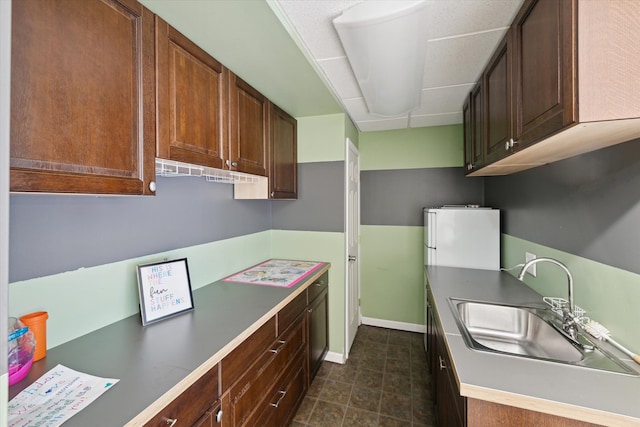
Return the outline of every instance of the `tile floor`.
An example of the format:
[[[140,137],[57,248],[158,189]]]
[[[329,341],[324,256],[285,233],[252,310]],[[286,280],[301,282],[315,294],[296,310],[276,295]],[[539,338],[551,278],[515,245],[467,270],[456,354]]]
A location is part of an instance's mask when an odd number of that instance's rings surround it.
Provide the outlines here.
[[[358,329],[349,359],[344,365],[327,362],[323,363],[292,423],[292,427],[312,426],[317,427],[382,426],[398,426],[417,427],[435,425],[433,404],[430,391],[431,376],[428,368],[421,334],[362,325]]]

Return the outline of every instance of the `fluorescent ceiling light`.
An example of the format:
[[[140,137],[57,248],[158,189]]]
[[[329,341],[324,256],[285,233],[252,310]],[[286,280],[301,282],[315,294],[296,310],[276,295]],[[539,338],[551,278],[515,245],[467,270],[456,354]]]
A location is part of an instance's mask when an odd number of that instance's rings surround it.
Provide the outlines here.
[[[370,113],[385,117],[392,117],[405,115],[419,106],[423,75],[427,41],[426,14],[426,1],[369,1],[358,4],[347,10],[333,22],[359,85]]]

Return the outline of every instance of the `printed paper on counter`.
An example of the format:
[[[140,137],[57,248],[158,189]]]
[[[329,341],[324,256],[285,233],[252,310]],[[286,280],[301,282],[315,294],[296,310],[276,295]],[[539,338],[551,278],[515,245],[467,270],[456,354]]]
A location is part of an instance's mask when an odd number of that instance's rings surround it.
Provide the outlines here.
[[[93,376],[72,370],[62,365],[57,365],[12,399],[8,406],[8,423],[10,427],[42,426],[53,427],[59,426],[91,403],[118,382],[118,379],[109,379]]]

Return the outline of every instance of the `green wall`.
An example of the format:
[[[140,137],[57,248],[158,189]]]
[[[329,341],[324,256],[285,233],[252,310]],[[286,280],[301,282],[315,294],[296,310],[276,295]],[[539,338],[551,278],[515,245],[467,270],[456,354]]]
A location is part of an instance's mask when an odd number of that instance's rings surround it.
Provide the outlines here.
[[[501,263],[503,268],[510,268],[524,262],[526,252],[532,253],[539,257],[549,257],[557,259],[565,264],[571,272],[574,280],[574,296],[575,304],[586,310],[589,318],[599,322],[612,331],[616,331],[616,335],[611,336],[637,353],[640,353],[640,332],[637,327],[640,322],[640,310],[637,305],[640,300],[640,275],[604,264],[511,236],[503,233],[501,241]],[[567,276],[561,269],[548,263],[537,263],[537,277],[525,274],[525,283],[543,296],[567,298]],[[519,273],[520,267],[509,271],[515,276]]]
[[[361,170],[377,170],[458,167],[462,166],[464,162],[462,125],[451,125],[446,126],[361,133],[359,138],[361,154]]]
[[[414,330],[424,324],[424,316],[423,241],[424,231],[423,227],[400,225],[362,225],[361,231],[361,310],[363,317],[377,321]],[[446,126],[388,131],[361,133],[359,139],[361,170],[378,170],[458,167],[463,165],[462,125]]]

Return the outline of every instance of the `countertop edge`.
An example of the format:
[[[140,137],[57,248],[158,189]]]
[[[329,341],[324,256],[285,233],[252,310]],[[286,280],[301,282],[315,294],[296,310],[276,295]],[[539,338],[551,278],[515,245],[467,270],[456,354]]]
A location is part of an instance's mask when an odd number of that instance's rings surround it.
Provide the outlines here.
[[[133,427],[142,426],[149,421],[165,407],[169,404],[230,353],[247,338],[257,330],[289,303],[309,287],[312,282],[328,271],[331,265],[330,263],[323,263],[322,267],[306,278],[302,285],[286,297],[278,304],[221,349],[189,374],[131,420],[125,424],[125,427]]]
[[[621,426],[637,425],[640,421],[636,418],[580,406],[519,394],[473,385],[463,383],[459,384],[461,395],[466,397],[543,413],[590,423],[599,424],[610,426]]]

